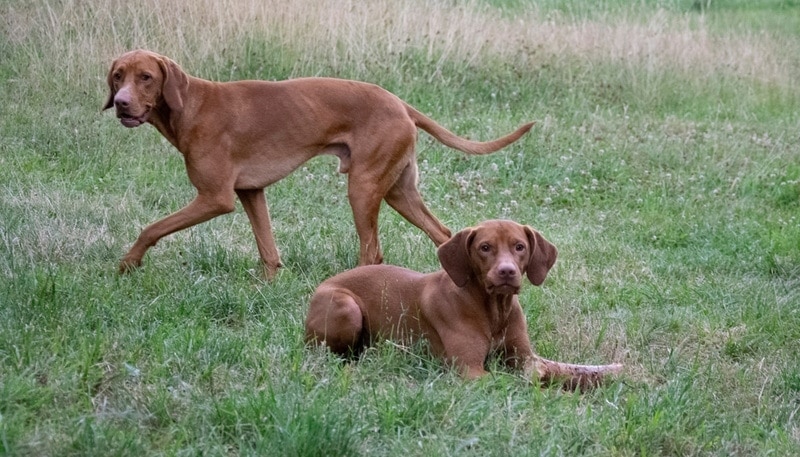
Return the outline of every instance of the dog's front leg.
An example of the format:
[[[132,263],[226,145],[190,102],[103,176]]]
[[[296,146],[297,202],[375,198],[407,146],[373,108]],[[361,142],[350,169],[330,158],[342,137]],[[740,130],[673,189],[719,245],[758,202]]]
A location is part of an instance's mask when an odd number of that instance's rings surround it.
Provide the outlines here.
[[[623,366],[617,363],[606,365],[584,365],[558,362],[535,355],[529,359],[525,361],[524,370],[528,379],[537,380],[542,385],[560,384],[566,390],[575,390],[579,388],[585,390],[603,385],[608,376],[621,373]]]
[[[445,329],[440,328],[438,332],[441,343],[441,349],[432,341],[432,349],[435,354],[440,357],[466,379],[477,379],[487,374],[484,365],[490,350],[490,342],[482,336],[481,332],[472,331],[471,328],[455,326]]]
[[[262,264],[264,269],[264,275],[267,280],[273,279],[282,265],[277,247],[274,238],[267,204],[263,189],[237,189],[236,193],[240,200],[251,224]]]
[[[148,226],[143,230],[132,247],[120,262],[119,271],[125,273],[141,265],[143,257],[148,249],[156,244],[161,238],[175,232],[211,219],[219,215],[234,211],[234,202],[233,191],[228,195],[215,195],[211,196],[200,194],[188,205],[180,210]]]

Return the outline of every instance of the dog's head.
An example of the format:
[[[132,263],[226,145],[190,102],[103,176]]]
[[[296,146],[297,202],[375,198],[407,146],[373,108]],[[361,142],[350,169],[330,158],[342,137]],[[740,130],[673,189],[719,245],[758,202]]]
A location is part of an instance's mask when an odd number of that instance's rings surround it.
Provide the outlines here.
[[[184,96],[189,84],[187,76],[176,63],[168,58],[149,51],[135,50],[119,56],[112,64],[107,77],[109,92],[108,99],[103,109],[116,108],[116,114],[122,124],[127,127],[136,127],[148,121],[153,111],[164,104],[173,111],[180,111],[183,106]]]
[[[441,245],[437,253],[442,266],[457,286],[462,287],[469,281],[477,281],[490,294],[517,294],[521,286],[522,273],[526,274],[530,282],[537,286],[542,284],[557,258],[557,248],[531,227],[518,224],[512,221],[494,220],[463,230]]]

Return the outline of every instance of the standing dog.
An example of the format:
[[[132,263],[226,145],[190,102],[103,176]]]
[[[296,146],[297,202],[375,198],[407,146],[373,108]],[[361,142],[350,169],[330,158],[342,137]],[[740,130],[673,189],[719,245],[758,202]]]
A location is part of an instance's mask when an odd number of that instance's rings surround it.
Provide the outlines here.
[[[498,150],[517,140],[531,128],[532,123],[526,124],[510,134],[490,142],[475,142],[458,137],[384,89],[368,83],[327,78],[305,78],[278,82],[248,81],[217,83],[189,76],[172,60],[149,51],[137,50],[123,54],[114,61],[108,74],[109,97],[104,109],[114,107],[121,124],[133,128],[149,122],[183,155],[189,179],[198,192],[196,198],[184,208],[146,227],[120,263],[121,272],[140,265],[147,250],[164,236],[232,211],[237,195],[250,221],[266,277],[272,278],[281,264],[273,236],[269,214],[263,189],[286,176],[306,161],[321,154],[334,154],[340,161],[339,172],[349,174],[348,194],[360,243],[359,265],[382,263],[383,259],[378,239],[378,216],[382,199],[410,222],[425,232],[437,246],[449,239],[451,233],[425,206],[418,191],[415,146],[418,127],[444,144],[469,154],[487,154]]]
[[[321,283],[312,297],[305,326],[306,341],[324,343],[335,353],[347,356],[356,354],[365,346],[378,339],[389,338],[408,342],[420,337],[428,340],[433,354],[455,367],[465,378],[476,378],[486,374],[484,365],[490,353],[499,352],[508,366],[522,369],[526,376],[536,376],[542,383],[561,382],[568,388],[596,386],[606,374],[619,373],[623,366],[618,364],[596,366],[567,364],[544,359],[534,353],[528,336],[526,320],[517,297],[524,274],[534,285],[541,285],[557,257],[557,249],[534,229],[509,221],[487,221],[474,228],[465,229],[440,246],[438,254],[443,270],[427,274],[387,265],[362,266],[339,274]]]

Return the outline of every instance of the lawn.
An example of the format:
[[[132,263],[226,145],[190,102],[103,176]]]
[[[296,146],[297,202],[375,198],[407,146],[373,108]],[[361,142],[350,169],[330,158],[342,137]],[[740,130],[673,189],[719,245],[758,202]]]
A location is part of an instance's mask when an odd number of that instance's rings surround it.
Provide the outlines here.
[[[800,49],[800,3],[795,0],[639,0],[470,0],[292,1],[257,0],[5,1],[0,6],[0,454],[48,456],[167,455],[476,455],[800,455]],[[625,373],[603,388],[579,394],[541,388],[488,360],[492,376],[466,382],[428,355],[425,347],[380,343],[350,365],[302,342],[308,299],[319,281],[357,264],[358,244],[346,195],[346,176],[338,174],[334,157],[315,158],[266,191],[284,267],[273,282],[263,281],[251,229],[242,209],[162,239],[133,274],[117,275],[117,264],[144,226],[182,207],[194,197],[180,154],[150,126],[127,129],[102,108],[108,94],[105,75],[115,56],[135,47],[167,54],[192,75],[220,81],[325,76],[359,79],[382,85],[458,134],[475,139],[491,139],[533,119],[537,126],[519,142],[490,156],[470,157],[442,146],[421,132],[418,144],[421,194],[433,212],[453,231],[493,218],[508,218],[533,226],[560,249],[558,262],[541,288],[528,284],[520,295],[534,346],[546,358],[582,363],[623,362]],[[439,268],[433,242],[389,208],[381,210],[380,233],[386,262],[426,272]]]

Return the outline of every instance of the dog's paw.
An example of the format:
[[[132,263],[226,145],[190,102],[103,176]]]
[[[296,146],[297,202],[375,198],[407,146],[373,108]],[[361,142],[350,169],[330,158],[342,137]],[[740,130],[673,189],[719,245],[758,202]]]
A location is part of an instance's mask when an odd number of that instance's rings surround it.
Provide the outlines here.
[[[118,272],[121,274],[125,274],[130,273],[140,267],[141,267],[142,263],[141,259],[136,260],[134,259],[130,259],[124,258],[119,265]]]

